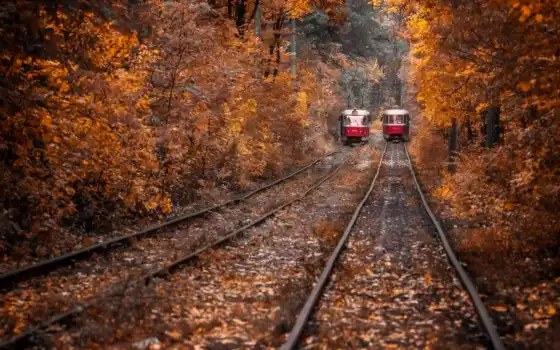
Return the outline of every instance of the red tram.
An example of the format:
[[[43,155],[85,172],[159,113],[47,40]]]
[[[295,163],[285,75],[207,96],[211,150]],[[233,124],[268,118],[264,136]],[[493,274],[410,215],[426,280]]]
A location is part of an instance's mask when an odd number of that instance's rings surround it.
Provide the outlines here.
[[[371,120],[371,115],[368,110],[358,109],[344,110],[340,116],[341,136],[341,141],[346,145],[354,143],[365,143],[369,141]]]
[[[383,135],[386,141],[393,139],[400,139],[404,141],[409,141],[409,132],[410,120],[409,111],[396,107],[384,111],[382,116],[383,128]]]

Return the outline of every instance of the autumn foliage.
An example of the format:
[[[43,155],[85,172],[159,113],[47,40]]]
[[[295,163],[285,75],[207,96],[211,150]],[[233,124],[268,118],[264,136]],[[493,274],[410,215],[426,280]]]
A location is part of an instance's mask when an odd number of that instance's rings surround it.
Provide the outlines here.
[[[452,202],[454,211],[460,218],[468,219],[481,225],[489,237],[500,237],[512,243],[513,251],[529,251],[535,247],[555,246],[560,226],[557,211],[560,200],[559,174],[558,169],[559,159],[560,64],[557,58],[560,42],[560,29],[557,16],[560,10],[560,2],[552,0],[432,1],[405,1],[394,0],[392,10],[403,13],[407,18],[404,33],[412,44],[411,58],[414,81],[419,90],[417,97],[421,107],[425,127],[445,131],[441,133],[445,138],[452,119],[456,118],[459,125],[459,160],[457,173],[445,175],[444,183],[437,193]],[[485,149],[484,111],[489,107],[500,107],[500,139],[498,145],[490,149]]]
[[[278,62],[287,60],[280,35],[273,36],[273,44],[280,61],[270,60],[270,43],[256,37],[248,28],[253,16],[248,2],[243,23],[231,18],[231,4],[218,2],[100,1],[69,2],[9,1],[0,4],[1,33],[0,84],[0,229],[5,233],[2,250],[7,251],[22,243],[32,248],[46,239],[55,237],[64,225],[82,225],[87,230],[97,229],[126,218],[171,212],[174,205],[194,200],[203,190],[227,184],[232,191],[245,187],[253,180],[276,175],[306,157],[321,153],[326,144],[316,144],[325,116],[316,105],[338,99],[337,91],[327,90],[317,83],[318,77],[311,66],[299,63],[297,81]],[[311,3],[287,1],[263,4],[263,21],[280,21],[278,14],[300,15],[311,10]],[[318,127],[316,133],[308,128],[313,123]],[[275,74],[265,74],[275,64]],[[334,12],[335,2],[325,4]]]

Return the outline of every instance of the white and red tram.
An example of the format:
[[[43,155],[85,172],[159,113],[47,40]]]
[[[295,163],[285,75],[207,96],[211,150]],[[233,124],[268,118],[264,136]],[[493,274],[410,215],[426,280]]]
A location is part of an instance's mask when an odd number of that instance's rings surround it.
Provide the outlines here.
[[[400,139],[407,142],[409,138],[410,116],[408,110],[398,108],[392,108],[384,111],[382,117],[383,130],[383,134],[384,138],[388,141],[392,139]]]
[[[344,110],[340,116],[341,134],[341,141],[346,145],[354,143],[365,143],[369,141],[371,121],[371,115],[369,111],[361,109],[347,109],[349,110]]]

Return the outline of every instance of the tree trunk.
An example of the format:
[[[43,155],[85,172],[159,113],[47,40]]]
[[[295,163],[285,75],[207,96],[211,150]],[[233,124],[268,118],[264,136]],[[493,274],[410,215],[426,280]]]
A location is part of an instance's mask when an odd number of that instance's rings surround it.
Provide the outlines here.
[[[457,150],[457,125],[456,118],[452,118],[452,124],[451,129],[449,133],[449,143],[448,147],[449,153],[449,158],[448,171],[451,173],[455,173],[456,169],[455,159]]]
[[[486,139],[486,148],[491,148],[500,141],[500,107],[498,106],[496,107],[492,107],[488,108],[485,112]]]
[[[273,78],[276,78],[279,71],[279,67],[281,60],[280,50],[281,36],[281,32],[283,28],[284,16],[286,15],[281,11],[277,20],[273,25],[274,39],[272,43],[269,48],[269,53],[272,57],[276,56],[275,61],[275,67],[273,71]],[[270,74],[270,63],[272,62],[272,58],[268,60],[268,65],[265,71],[264,76],[266,80]]]
[[[236,11],[236,26],[238,31],[239,37],[243,37],[244,33],[245,15],[246,11],[246,7],[245,0],[237,0],[235,9]]]

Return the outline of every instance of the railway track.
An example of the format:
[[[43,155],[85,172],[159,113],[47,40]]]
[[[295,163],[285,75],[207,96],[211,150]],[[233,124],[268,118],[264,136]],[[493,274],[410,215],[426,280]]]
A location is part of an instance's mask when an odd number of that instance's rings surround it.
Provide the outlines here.
[[[367,192],[357,207],[351,219],[326,264],[318,280],[309,295],[281,349],[286,350],[294,349],[301,343],[304,335],[308,335],[308,341],[304,343],[312,348],[369,347],[378,345],[381,340],[384,347],[399,345],[420,347],[425,346],[422,339],[412,344],[403,343],[402,338],[418,339],[419,326],[426,326],[425,321],[413,313],[408,314],[401,308],[409,302],[411,291],[416,283],[410,276],[414,271],[413,257],[403,257],[404,244],[401,242],[407,237],[395,237],[387,232],[391,229],[390,225],[397,227],[405,224],[402,215],[387,215],[384,211],[391,211],[390,206],[399,207],[404,205],[404,195],[398,187],[400,179],[389,171],[398,162],[403,162],[398,157],[399,147],[403,148],[406,155],[406,164],[424,208],[437,232],[440,243],[443,247],[449,263],[452,267],[471,300],[479,320],[479,324],[486,334],[488,342],[484,345],[491,345],[494,349],[503,350],[504,345],[476,289],[455,255],[439,223],[430,208],[416,178],[406,146],[386,143],[376,174]],[[379,215],[379,222],[380,237],[375,238],[377,246],[369,242],[374,232],[366,233],[361,229],[358,233],[356,227],[364,207],[372,206],[371,196],[383,166],[387,178],[387,198],[383,199],[382,211]],[[344,254],[353,255],[359,259],[365,255],[369,257],[365,264],[357,265],[361,271],[344,279],[345,272],[340,270]],[[366,303],[371,302],[371,309],[366,308],[367,320],[363,325],[364,309],[355,312],[358,316],[352,319],[352,311],[347,312],[338,304],[345,304],[345,297],[364,308]],[[349,343],[342,334],[349,329],[363,327],[365,334],[357,345]],[[338,343],[320,344],[314,343],[311,334],[321,332],[321,323],[325,323],[324,332],[316,337],[342,337]],[[395,296],[402,299],[391,315],[386,309],[395,298],[394,292],[398,287],[402,287]],[[358,236],[365,243],[364,248],[358,253],[361,242],[352,242],[351,236]],[[370,269],[381,263],[379,278]],[[413,256],[415,251],[422,252],[417,246],[413,246],[408,253]],[[419,301],[415,300],[405,307],[415,308]],[[389,160],[384,159],[389,147],[392,154]],[[418,299],[430,303],[425,293]],[[353,246],[350,253],[343,253],[349,244]],[[433,319],[439,317],[438,311],[430,314]],[[415,328],[406,334],[407,329],[394,329],[410,327]],[[351,334],[351,338],[358,338],[359,332]],[[376,343],[369,343],[371,338],[376,338]],[[395,250],[386,254],[392,245]],[[384,307],[378,307],[377,303],[383,303]],[[379,338],[387,338],[389,342],[385,342]],[[446,346],[453,346],[453,340]],[[428,278],[426,284],[432,283]],[[391,260],[391,255],[397,259]],[[450,317],[460,317],[455,314]]]
[[[244,201],[265,190],[293,178],[299,174],[323,161],[338,152],[332,152],[306,165],[294,172],[259,188],[219,204],[215,205],[190,213],[184,214],[161,223],[155,224],[144,229],[130,234],[121,236],[105,241],[100,242],[79,250],[71,252],[28,266],[9,271],[0,275],[0,291],[5,291],[10,289],[16,287],[18,282],[30,278],[49,272],[61,266],[67,265],[77,260],[87,258],[90,254],[107,250],[113,247],[131,244],[134,240],[141,239],[150,235],[155,234],[162,229],[171,227],[173,225],[185,222],[191,219],[206,215],[233,204]]]
[[[20,348],[32,344],[37,340],[36,335],[48,327],[57,324],[67,322],[87,309],[116,295],[122,295],[123,291],[136,285],[146,283],[157,277],[164,277],[172,272],[178,267],[195,258],[205,251],[225,243],[250,228],[256,226],[288,206],[302,199],[333,176],[347,163],[351,155],[345,157],[336,167],[295,197],[276,206],[260,216],[214,240],[186,253],[174,256],[172,260],[157,266],[144,273],[140,273],[131,281],[113,283],[105,291],[83,302],[78,302],[68,309],[53,315],[44,321],[34,325],[7,339],[0,342],[0,348]],[[195,217],[207,214],[230,204],[246,200],[250,197],[275,185],[288,180],[335,154],[341,152],[334,152],[309,164],[301,169],[268,185],[229,201],[195,213],[184,215],[159,225],[155,225],[145,230],[96,245],[41,264],[19,271],[14,271],[3,276],[4,285],[14,285],[16,280],[21,280],[25,277],[34,276],[37,272],[49,271],[61,264],[66,264],[70,261],[85,257],[95,251],[106,249],[112,245],[116,245],[122,242],[128,243],[132,240],[154,233],[159,230]]]

